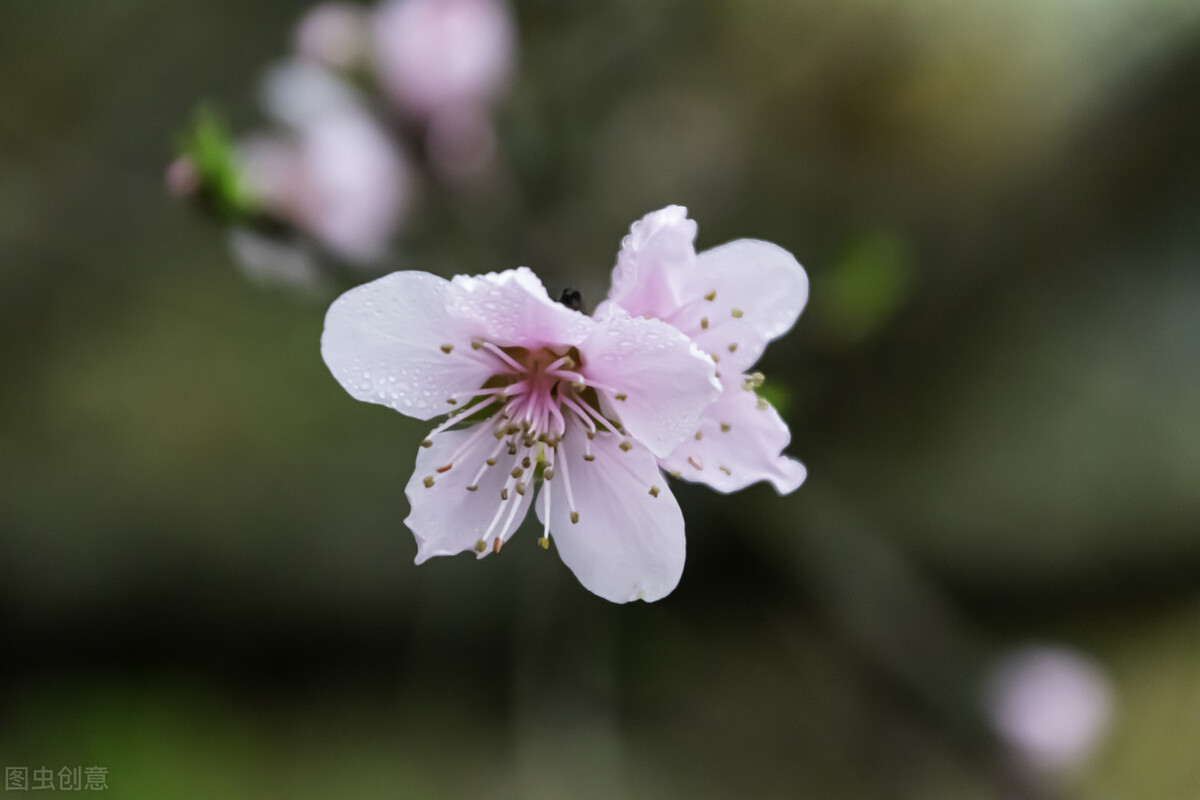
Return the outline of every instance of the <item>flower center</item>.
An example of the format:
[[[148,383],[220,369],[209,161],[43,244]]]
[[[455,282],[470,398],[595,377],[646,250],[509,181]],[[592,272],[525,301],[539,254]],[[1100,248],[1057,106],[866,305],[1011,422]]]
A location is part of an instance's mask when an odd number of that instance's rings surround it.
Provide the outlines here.
[[[520,500],[538,479],[550,482],[560,473],[572,523],[579,522],[566,459],[558,459],[558,449],[572,417],[586,432],[583,461],[592,462],[591,442],[598,433],[626,436],[612,409],[614,402],[624,401],[627,395],[588,378],[582,356],[576,348],[544,348],[502,347],[477,339],[472,342],[473,357],[485,359],[495,372],[479,389],[447,398],[448,405],[466,404],[434,429],[421,446],[432,446],[434,437],[449,429],[475,428],[460,444],[445,464],[436,468],[437,475],[456,469],[473,470],[473,477],[465,489],[475,492],[488,469],[500,469],[508,474],[499,493],[500,504],[489,528],[475,547],[479,553],[487,549],[489,538],[496,553],[513,529],[512,523],[521,506]],[[458,463],[469,453],[477,455],[488,450],[480,444],[490,435],[496,440],[482,463]],[[436,485],[435,474],[423,478],[427,489]],[[543,492],[546,505],[545,519],[549,519],[550,492]],[[621,450],[633,449],[627,439],[620,444]],[[539,542],[548,547],[548,532]],[[501,535],[491,538],[498,525]],[[450,346],[441,348],[449,355]]]

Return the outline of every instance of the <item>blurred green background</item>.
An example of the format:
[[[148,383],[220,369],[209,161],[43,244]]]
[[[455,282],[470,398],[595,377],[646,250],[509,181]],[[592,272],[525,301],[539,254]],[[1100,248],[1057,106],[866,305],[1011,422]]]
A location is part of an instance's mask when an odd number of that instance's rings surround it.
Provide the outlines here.
[[[688,522],[689,561],[679,589],[656,605],[613,606],[589,594],[524,530],[499,559],[450,558],[415,567],[403,488],[427,425],[349,398],[327,372],[317,349],[326,304],[359,273],[315,293],[255,286],[236,268],[220,226],[165,196],[162,174],[199,101],[221,108],[239,133],[261,125],[255,89],[262,70],[286,54],[304,2],[0,0],[0,676],[0,761],[6,766],[106,766],[112,797],[243,798],[1179,798],[1200,797],[1200,112],[1200,5],[1191,0],[1018,0],[1007,4],[926,0],[635,0],[516,3],[520,67],[496,122],[506,179],[472,195],[430,192],[387,267],[467,274],[529,264],[552,291],[580,287],[589,309],[603,296],[619,242],[633,220],[670,202],[688,205],[703,249],[746,235],[780,243],[810,271],[812,300],[794,331],[770,347],[762,365],[811,477],[786,499],[761,485],[729,497],[674,482]],[[979,687],[995,657],[1031,641],[1066,646],[1089,657],[1112,685],[1113,721],[1086,765],[1051,777],[1020,765],[988,727]]]

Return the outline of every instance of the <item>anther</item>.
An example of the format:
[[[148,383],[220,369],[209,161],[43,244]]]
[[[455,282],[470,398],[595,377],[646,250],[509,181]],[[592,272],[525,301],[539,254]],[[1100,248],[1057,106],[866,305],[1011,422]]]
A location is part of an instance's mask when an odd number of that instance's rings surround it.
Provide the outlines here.
[[[517,452],[517,448],[515,444],[510,442],[508,446],[507,454],[511,456],[515,456]]]
[[[513,468],[511,475],[515,480],[521,477],[524,471],[522,467],[518,466]]]
[[[730,353],[736,352],[738,348],[738,342],[734,342],[729,344],[727,348]]]
[[[703,466],[702,462],[694,456],[690,456],[686,459],[690,465],[697,470],[702,470]]]
[[[586,383],[582,381],[576,381],[571,384],[572,388],[579,392],[583,392],[587,387]]]
[[[495,458],[488,458],[485,462],[488,467],[493,466],[497,463],[497,459]]]
[[[627,452],[633,449],[633,445],[627,440],[620,442],[619,447],[622,451]]]
[[[548,550],[549,546],[549,537],[541,537],[537,540],[539,545],[543,550]]]
[[[761,372],[755,372],[748,376],[748,379],[755,388],[762,386],[765,381],[765,375]]]
[[[695,440],[699,441],[703,439],[703,430],[699,430],[695,433],[694,438]]]
[[[668,473],[671,477],[678,479],[682,478],[679,470],[669,470]]]
[[[423,483],[426,488],[431,488],[435,483],[434,479],[432,475],[424,477]]]
[[[451,405],[457,405],[458,401],[456,399],[452,398],[447,398],[446,402]]]
[[[443,353],[448,354],[452,352],[453,348],[453,344],[443,344],[440,348]]]
[[[546,468],[543,473],[543,477],[545,481],[552,481],[555,474],[553,468]]]
[[[713,362],[719,364],[720,360],[719,356],[715,353],[711,353],[710,355]]]
[[[497,537],[493,539],[493,553],[499,554],[503,543],[501,538]]]
[[[700,325],[701,329],[708,329],[709,325],[709,319],[706,317],[702,317],[700,320]]]
[[[498,440],[502,439],[505,435],[503,427],[497,427],[493,432],[494,437]]]
[[[569,370],[573,370],[576,368],[577,364],[573,358],[568,355],[563,357],[563,362],[560,366],[560,369]]]
[[[579,514],[577,511],[573,511],[570,513],[570,517],[572,524],[577,524],[579,520]]]
[[[595,460],[595,456],[592,454],[584,454],[583,458],[585,462],[592,462]]]
[[[628,396],[624,393],[616,393],[614,398],[618,401],[626,401]]]
[[[719,465],[719,469],[727,475],[731,475],[731,471],[728,467],[721,465]]]
[[[731,424],[724,422],[720,423],[720,428],[723,433],[728,433],[731,429]]]
[[[531,467],[531,459],[527,456],[522,459],[522,467],[527,469]]]
[[[596,435],[595,431],[588,431],[586,434],[588,440],[594,440]]]
[[[768,402],[765,398],[759,397],[756,406],[757,410],[766,410],[770,408],[770,404]]]
[[[452,468],[453,464],[447,464],[436,469],[437,474],[444,473],[448,471]]]
[[[649,494],[653,497],[658,497],[660,491],[659,487],[652,485],[649,490]]]
[[[432,446],[433,442],[427,439],[421,442],[420,446],[424,448],[428,448]]]
[[[523,482],[517,482],[514,487],[518,495],[524,496],[526,491],[526,484]]]
[[[466,491],[474,492],[478,490],[478,485],[471,485],[466,487]]]
[[[521,427],[514,424],[509,424],[505,429],[505,435],[512,435],[521,432]]]
[[[507,501],[508,497],[508,489],[503,487],[500,494],[502,501]]]
[[[475,544],[474,548],[477,553],[482,553],[486,550],[487,546],[486,542],[480,538]]]
[[[732,317],[737,318],[742,318],[744,312],[739,308],[732,308],[731,313]]]
[[[715,289],[711,290],[704,295],[704,300],[711,302],[715,300],[717,294]]]
[[[482,349],[483,345],[482,341],[478,339],[473,339],[471,342],[471,346],[473,350],[478,350]]]

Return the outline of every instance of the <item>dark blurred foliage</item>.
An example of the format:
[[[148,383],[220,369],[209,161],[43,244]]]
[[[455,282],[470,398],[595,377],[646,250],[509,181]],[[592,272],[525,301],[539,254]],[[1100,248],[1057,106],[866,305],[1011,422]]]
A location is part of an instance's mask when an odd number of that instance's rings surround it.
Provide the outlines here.
[[[1194,798],[1200,787],[1195,738],[1200,710],[1200,16],[1194,2],[983,3],[682,0],[517,4],[521,65],[498,119],[501,175],[470,193],[430,187],[386,266],[455,274],[531,265],[553,293],[578,287],[589,310],[602,298],[621,235],[646,211],[680,202],[700,224],[700,248],[750,235],[792,250],[812,276],[811,307],[762,363],[811,478],[786,499],[761,486],[730,497],[675,484],[688,521],[689,560],[680,588],[656,605],[613,606],[588,594],[527,530],[498,559],[438,558],[416,569],[403,489],[426,425],[350,400],[326,371],[317,349],[325,306],[337,290],[374,274],[343,272],[327,293],[264,289],[245,280],[227,251],[223,227],[166,198],[161,177],[199,101],[219,105],[237,131],[259,125],[255,84],[265,66],[284,55],[303,4],[210,2],[178,7],[133,0],[1,0],[0,8],[0,615],[3,631],[0,761],[7,765],[107,765],[114,797],[479,797]],[[1015,765],[980,715],[980,680],[996,655],[1027,641],[1059,642],[1090,655],[1114,685],[1114,726],[1084,771],[1050,780]]]

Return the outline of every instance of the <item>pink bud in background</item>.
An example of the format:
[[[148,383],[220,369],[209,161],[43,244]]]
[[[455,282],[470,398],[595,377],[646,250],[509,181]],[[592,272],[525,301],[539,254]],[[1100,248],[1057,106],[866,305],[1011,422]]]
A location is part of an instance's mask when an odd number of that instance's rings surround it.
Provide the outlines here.
[[[166,171],[164,178],[166,190],[171,197],[178,199],[189,197],[198,190],[200,182],[200,177],[193,160],[187,156],[180,156],[171,162]]]
[[[382,5],[375,18],[375,38],[380,79],[395,103],[408,114],[427,120],[450,109],[488,104],[506,88],[513,70],[515,57],[515,26],[510,10],[502,0],[390,0]]]
[[[339,70],[348,70],[358,65],[364,60],[369,34],[368,18],[365,9],[352,3],[332,2],[315,6],[303,17],[296,30],[294,46],[298,55],[307,60]]]
[[[1085,765],[1107,733],[1112,714],[1113,694],[1111,685],[1099,666],[1082,654],[1060,647],[1039,646],[1023,648],[1006,656],[991,671],[985,687],[985,703],[989,718],[996,732],[1029,766],[1047,776],[1073,773]]]

